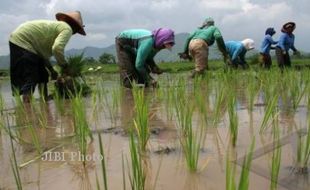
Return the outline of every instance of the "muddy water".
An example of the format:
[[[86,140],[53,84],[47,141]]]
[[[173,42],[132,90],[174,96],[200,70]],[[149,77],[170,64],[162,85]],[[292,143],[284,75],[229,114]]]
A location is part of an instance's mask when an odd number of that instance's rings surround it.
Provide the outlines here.
[[[6,127],[10,127],[15,139],[13,143],[21,178],[23,189],[33,190],[38,189],[52,190],[57,189],[96,189],[96,175],[102,188],[102,178],[99,147],[97,134],[101,134],[103,141],[106,159],[108,184],[109,189],[123,189],[122,155],[125,159],[126,188],[130,190],[130,184],[128,180],[128,165],[130,158],[128,130],[132,124],[134,113],[134,102],[130,90],[120,92],[116,110],[111,108],[114,90],[119,90],[117,76],[111,74],[100,82],[106,94],[101,103],[94,104],[92,96],[84,99],[88,116],[87,119],[94,138],[87,141],[87,154],[89,158],[84,166],[79,151],[77,140],[74,135],[74,123],[69,99],[63,103],[66,112],[60,115],[54,100],[42,105],[39,101],[35,102],[35,109],[20,113],[14,109],[6,109],[2,114],[2,119]],[[198,172],[189,172],[186,166],[186,161],[179,142],[179,136],[176,118],[169,113],[164,98],[158,90],[148,90],[147,95],[151,100],[149,104],[149,123],[151,135],[148,146],[148,151],[143,157],[143,163],[146,173],[146,189],[171,190],[220,190],[225,189],[226,165],[226,159],[230,142],[229,123],[228,113],[224,111],[217,127],[206,127],[204,144],[201,148],[198,168]],[[236,183],[238,184],[243,159],[252,140],[255,135],[255,146],[250,175],[249,189],[254,190],[270,189],[270,170],[272,153],[274,149],[271,129],[259,135],[259,128],[265,112],[265,107],[261,93],[256,97],[254,109],[251,113],[247,108],[248,104],[243,91],[239,90],[237,95],[238,133],[237,146],[232,151],[231,163],[236,165]],[[283,110],[279,111],[279,121],[282,156],[278,185],[278,189],[307,190],[310,184],[309,176],[296,173],[293,168],[296,159],[297,135],[296,131],[307,127],[307,109],[305,100],[303,100],[298,108],[296,113],[292,114]],[[9,135],[2,129],[0,135],[0,190],[16,189],[16,185],[11,168],[10,160],[12,150]],[[204,126],[199,113],[195,110],[193,118],[194,127]],[[5,83],[1,85],[2,97],[10,97],[9,83]],[[36,135],[36,138],[45,154],[40,157],[34,143],[33,130]],[[14,108],[13,99],[5,98],[6,108]],[[215,93],[208,93],[209,98],[213,104]],[[212,110],[212,105],[207,106]],[[161,88],[167,88],[164,84]]]

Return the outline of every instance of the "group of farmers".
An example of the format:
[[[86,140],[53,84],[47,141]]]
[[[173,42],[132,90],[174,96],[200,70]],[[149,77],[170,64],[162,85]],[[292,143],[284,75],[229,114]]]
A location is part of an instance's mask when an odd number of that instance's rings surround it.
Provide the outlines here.
[[[54,70],[49,61],[50,57],[54,56],[59,66],[66,70],[67,65],[64,53],[65,47],[72,35],[78,33],[82,35],[86,35],[80,11],[73,11],[75,12],[56,13],[56,21],[46,20],[36,20],[23,23],[16,30],[11,33],[9,41],[10,51],[10,70],[11,84],[13,95],[22,95],[24,103],[29,101],[37,85],[45,97],[47,97],[47,84],[50,75],[55,80],[59,77],[57,72]],[[152,31],[141,29],[131,29],[120,32],[115,39],[116,51],[118,60],[121,84],[127,88],[131,88],[133,82],[146,85],[144,87],[153,86],[157,86],[157,83],[149,73],[160,74],[164,72],[154,63],[154,57],[161,49],[171,49],[175,43],[174,34],[173,30],[166,28],[159,28]],[[188,37],[185,43],[183,52],[179,54],[180,58],[185,59],[193,59],[195,63],[195,69],[190,76],[193,77],[203,74],[208,67],[208,56],[209,46],[211,46],[216,42],[226,64],[234,68],[238,67],[247,68],[248,66],[245,60],[245,55],[247,51],[254,49],[254,41],[248,38],[241,41],[229,41],[225,42],[220,31],[215,25],[214,21],[210,16],[204,20],[202,26],[193,31]],[[281,68],[291,66],[290,57],[288,52],[291,48],[295,53],[299,53],[294,45],[294,36],[293,32],[296,26],[294,22],[289,22],[284,24],[281,30],[282,34],[277,42],[271,37],[277,32],[272,28],[268,28],[265,33],[265,37],[262,43],[260,51],[263,67],[268,68],[271,66],[271,62],[270,49],[275,49],[278,64]]]

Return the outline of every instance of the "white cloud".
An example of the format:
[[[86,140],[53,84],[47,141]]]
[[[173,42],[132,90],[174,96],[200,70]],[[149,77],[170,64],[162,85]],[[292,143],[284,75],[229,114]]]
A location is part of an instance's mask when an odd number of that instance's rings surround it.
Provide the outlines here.
[[[176,33],[185,32],[191,32],[202,23],[205,17],[210,16],[214,18],[216,24],[222,31],[225,40],[239,40],[248,37],[255,39],[258,45],[267,26],[273,26],[278,32],[275,37],[278,37],[282,24],[288,21],[295,21],[297,24],[296,33],[296,45],[305,50],[310,51],[310,39],[307,34],[310,28],[309,24],[310,16],[308,12],[310,5],[307,0],[291,1],[293,0],[217,0],[114,0],[110,1],[94,0],[43,0],[39,1],[35,0],[11,0],[2,2],[0,9],[0,30],[1,34],[0,39],[0,55],[8,54],[8,47],[7,43],[9,34],[20,24],[26,20],[39,19],[55,19],[55,13],[77,10],[81,10],[87,36],[74,35],[67,48],[80,48],[88,46],[98,46],[102,47],[110,45],[114,42],[114,38],[120,31],[131,28],[143,28],[151,30],[160,27],[168,27],[174,29]]]

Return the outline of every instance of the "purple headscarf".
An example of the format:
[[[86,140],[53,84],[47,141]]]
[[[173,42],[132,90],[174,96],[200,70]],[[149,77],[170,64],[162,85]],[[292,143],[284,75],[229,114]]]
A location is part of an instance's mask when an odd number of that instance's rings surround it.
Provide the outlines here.
[[[153,31],[152,32],[153,35],[155,40],[155,48],[161,48],[167,43],[172,43],[174,46],[175,41],[174,38],[174,31],[170,29],[164,28],[160,28]]]

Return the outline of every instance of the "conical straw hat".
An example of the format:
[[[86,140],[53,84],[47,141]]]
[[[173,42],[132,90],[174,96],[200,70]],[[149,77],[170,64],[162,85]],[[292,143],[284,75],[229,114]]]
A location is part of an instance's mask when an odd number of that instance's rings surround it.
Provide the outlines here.
[[[76,31],[82,35],[86,35],[84,28],[83,22],[82,20],[81,13],[79,11],[76,11],[72,12],[62,13],[60,12],[56,14],[56,19],[60,21],[64,21],[70,23],[74,23],[79,29],[80,30]]]

